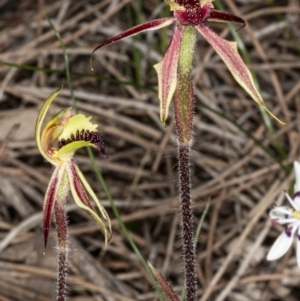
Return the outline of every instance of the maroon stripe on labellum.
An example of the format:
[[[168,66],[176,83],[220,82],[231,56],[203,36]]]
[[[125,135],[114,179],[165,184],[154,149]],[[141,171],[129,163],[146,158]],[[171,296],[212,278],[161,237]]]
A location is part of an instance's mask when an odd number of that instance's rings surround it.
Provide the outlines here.
[[[95,146],[99,152],[101,157],[105,158],[109,158],[108,157],[105,152],[105,145],[102,137],[98,131],[92,132],[91,131],[82,129],[81,131],[77,130],[75,135],[71,134],[70,138],[66,139],[62,139],[58,141],[58,147],[59,149],[66,145],[75,141],[85,141],[90,142],[95,145]]]
[[[300,235],[298,233],[297,236],[297,238],[300,242]]]

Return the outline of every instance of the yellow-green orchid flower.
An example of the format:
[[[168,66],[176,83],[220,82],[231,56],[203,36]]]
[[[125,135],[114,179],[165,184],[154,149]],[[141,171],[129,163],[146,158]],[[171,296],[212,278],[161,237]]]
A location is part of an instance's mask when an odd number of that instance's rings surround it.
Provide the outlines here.
[[[52,102],[60,92],[61,88],[48,97],[41,109],[38,116],[36,126],[36,139],[38,148],[43,157],[55,167],[55,168],[46,192],[43,213],[44,243],[46,249],[53,208],[57,209],[56,203],[59,203],[60,208],[64,206],[70,190],[76,204],[80,207],[88,211],[100,226],[104,234],[105,240],[106,245],[111,228],[110,220],[107,213],[78,167],[73,157],[76,150],[80,148],[90,146],[96,148],[99,152],[101,157],[107,158],[104,148],[104,142],[97,129],[98,125],[92,124],[90,121],[91,117],[87,117],[81,114],[71,116],[71,108],[63,109],[50,120],[42,130],[43,121]],[[100,212],[100,216],[97,212],[90,201],[89,197],[93,200]],[[58,221],[56,220],[57,231],[60,231]],[[107,220],[107,225],[103,220]]]

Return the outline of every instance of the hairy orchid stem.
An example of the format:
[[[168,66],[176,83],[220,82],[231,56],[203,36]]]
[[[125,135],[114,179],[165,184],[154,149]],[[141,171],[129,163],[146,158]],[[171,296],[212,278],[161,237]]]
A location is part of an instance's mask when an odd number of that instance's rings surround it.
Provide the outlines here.
[[[55,212],[57,235],[57,247],[58,259],[57,278],[57,282],[56,301],[65,301],[67,296],[66,292],[67,288],[68,261],[68,253],[67,238],[68,234],[67,223],[67,218],[65,208],[66,207],[59,202],[55,202]]]
[[[196,301],[196,287],[197,279],[196,281],[195,262],[194,237],[193,219],[193,215],[192,211],[190,190],[191,188],[189,161],[190,145],[179,145],[178,150],[179,175],[181,203],[182,231],[183,246],[184,268],[185,272],[186,292],[186,301]]]
[[[191,76],[192,65],[196,35],[194,28],[190,26],[184,27],[178,65],[178,82],[174,100],[174,109],[178,143],[178,153],[179,179],[181,203],[182,231],[184,268],[185,273],[186,296],[185,301],[196,301],[196,293],[197,283],[195,269],[194,231],[193,226],[193,216],[191,202],[191,186],[190,171],[189,167],[190,163],[190,147],[192,139],[193,116],[194,102],[193,88]]]

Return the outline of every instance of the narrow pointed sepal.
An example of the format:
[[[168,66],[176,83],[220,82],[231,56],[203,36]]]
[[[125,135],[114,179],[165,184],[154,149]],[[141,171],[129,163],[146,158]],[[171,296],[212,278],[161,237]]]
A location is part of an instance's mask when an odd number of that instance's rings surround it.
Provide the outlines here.
[[[90,61],[91,68],[93,69],[92,66],[92,57],[95,52],[99,49],[123,39],[126,38],[130,37],[145,31],[152,30],[156,30],[170,25],[175,22],[175,18],[173,17],[167,17],[169,18],[164,18],[152,20],[151,21],[140,24],[125,31],[116,36],[109,39],[95,48],[92,53]]]
[[[155,65],[153,65],[158,75],[158,92],[160,104],[160,119],[164,124],[168,116],[169,108],[171,102],[175,91],[177,86],[177,76],[178,62],[180,51],[183,30],[183,26],[175,26],[171,41],[162,61]]]
[[[180,299],[175,292],[171,286],[161,274],[148,262],[148,264],[156,280],[159,284],[168,297],[170,301],[180,301]]]
[[[57,200],[57,194],[60,187],[60,183],[64,172],[64,168],[62,169],[58,167],[54,170],[54,171],[50,180],[45,196],[45,198],[43,210],[43,221],[44,243],[44,252],[45,252],[47,245],[50,227],[52,214],[55,203]]]
[[[207,20],[210,21],[218,22],[222,22],[226,23],[231,22],[237,23],[241,25],[238,29],[239,30],[244,27],[245,27],[245,23],[246,24],[244,19],[234,15],[221,11],[215,10],[211,10],[210,15]]]
[[[279,119],[267,108],[262,99],[258,91],[255,86],[252,76],[249,70],[239,55],[236,42],[230,42],[224,39],[203,24],[199,24],[196,28],[204,37],[219,55],[230,71],[237,82],[248,92],[252,99],[265,109],[272,117],[282,124],[286,124]]]

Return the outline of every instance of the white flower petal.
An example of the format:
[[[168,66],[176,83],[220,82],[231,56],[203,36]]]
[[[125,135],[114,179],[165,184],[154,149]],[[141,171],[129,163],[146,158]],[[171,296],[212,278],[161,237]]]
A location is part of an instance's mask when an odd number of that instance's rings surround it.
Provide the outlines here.
[[[299,190],[296,194],[295,192],[294,198],[294,202],[299,208],[298,212],[299,210],[300,212],[300,192]]]
[[[296,211],[300,211],[300,206],[299,202],[295,202],[289,195],[290,194],[286,193],[285,194],[288,200],[292,206]]]
[[[269,215],[271,219],[286,219],[293,216],[292,214],[292,210],[289,207],[283,206],[279,207],[276,207],[270,211]]]
[[[295,194],[298,192],[300,192],[300,163],[296,161],[294,161],[295,178],[295,182],[296,181],[294,186],[294,190]]]
[[[281,219],[274,219],[276,220],[275,224],[282,224],[280,225],[287,224],[292,224],[298,222],[298,220],[292,217],[293,218]]]
[[[298,227],[298,225],[292,225],[289,232],[286,230],[277,238],[275,242],[272,246],[268,254],[267,255],[267,260],[270,261],[276,260],[283,256],[288,250],[290,247],[293,241],[293,236],[295,232],[295,231]]]

